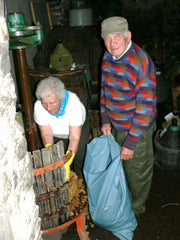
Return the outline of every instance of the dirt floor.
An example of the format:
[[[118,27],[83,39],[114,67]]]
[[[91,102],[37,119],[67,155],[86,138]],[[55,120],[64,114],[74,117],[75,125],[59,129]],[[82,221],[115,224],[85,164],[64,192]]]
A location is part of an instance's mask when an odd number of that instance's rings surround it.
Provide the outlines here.
[[[142,214],[137,217],[138,226],[134,232],[133,240],[180,240],[180,171],[174,170],[166,170],[162,169],[159,165],[155,164],[154,167],[154,174],[152,186],[150,194],[148,199],[146,208],[146,212]],[[97,226],[90,220],[86,220],[87,231],[91,240],[119,240],[112,233],[101,228]],[[56,233],[46,236],[45,240],[61,240],[59,239],[68,240],[79,240],[75,224],[72,224],[66,231],[65,233]]]
[[[171,171],[163,170],[155,166],[153,182],[151,190],[147,204],[147,210],[144,214],[140,215],[137,219],[138,223],[138,226],[134,234],[133,240],[180,240],[180,171]]]

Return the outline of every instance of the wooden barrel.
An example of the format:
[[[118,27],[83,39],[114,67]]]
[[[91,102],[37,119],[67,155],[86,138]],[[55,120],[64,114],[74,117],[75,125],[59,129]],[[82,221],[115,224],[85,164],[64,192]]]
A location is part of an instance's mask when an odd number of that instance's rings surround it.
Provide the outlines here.
[[[72,175],[71,179],[67,182],[65,163],[71,159],[72,155],[71,150],[68,154],[64,155],[64,149],[63,142],[59,140],[59,142],[47,148],[43,148],[29,153],[31,159],[33,164],[33,174],[35,179],[34,188],[35,193],[36,197],[36,203],[39,207],[39,215],[41,219],[41,223],[42,235],[46,235],[55,232],[59,231],[67,227],[76,222],[77,231],[80,239],[85,240],[90,240],[87,234],[85,226],[86,218],[86,211],[88,203],[87,200],[87,195],[85,189],[85,185],[82,185],[84,179],[80,179]]]
[[[83,68],[79,68],[81,69],[78,69],[67,71],[58,72],[53,74],[50,71],[46,71],[42,72],[35,70],[29,70],[28,73],[32,93],[33,101],[35,101],[35,93],[36,87],[39,81],[44,78],[51,76],[57,77],[58,78],[64,82],[65,86],[66,89],[77,94],[77,95],[86,108],[88,107],[88,103],[89,99],[87,86],[84,77],[85,69]]]
[[[42,222],[41,226],[42,230],[50,229],[58,226],[64,223],[69,219],[70,215],[70,209],[69,202],[68,189],[72,182],[67,182],[66,171],[64,163],[68,161],[72,155],[72,152],[70,155],[64,156],[64,151],[63,142],[61,141],[55,144],[48,148],[43,148],[40,150],[36,150],[29,154],[33,164],[33,172],[35,179],[34,189],[36,197],[36,202],[39,207],[39,211]]]

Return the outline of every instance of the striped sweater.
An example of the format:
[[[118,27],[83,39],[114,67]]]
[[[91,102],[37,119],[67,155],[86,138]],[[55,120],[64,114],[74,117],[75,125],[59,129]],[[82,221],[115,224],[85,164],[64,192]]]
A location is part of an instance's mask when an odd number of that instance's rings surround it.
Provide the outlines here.
[[[136,44],[132,42],[130,49],[118,60],[114,60],[108,52],[105,52],[102,63],[101,95],[101,124],[110,123],[117,129],[128,131],[127,137],[123,145],[129,149],[134,150],[139,139],[143,134],[143,132],[150,128],[154,122],[156,117],[156,105],[157,101],[156,92],[156,83],[155,68],[153,63],[149,56]]]

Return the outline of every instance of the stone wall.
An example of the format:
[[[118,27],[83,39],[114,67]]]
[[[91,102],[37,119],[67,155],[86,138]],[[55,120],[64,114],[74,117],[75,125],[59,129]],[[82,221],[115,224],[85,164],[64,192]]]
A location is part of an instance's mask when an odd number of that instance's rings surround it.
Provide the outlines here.
[[[8,33],[4,15],[4,7],[3,0],[0,0],[0,87],[1,85],[0,94],[0,210],[0,240],[37,240],[41,239],[40,222],[38,206],[35,203],[35,197],[33,189],[33,183],[34,179],[32,171],[32,165],[27,150],[27,143],[25,138],[23,135],[24,131],[22,127],[15,119],[16,112],[15,108],[16,102],[16,96],[14,82],[11,75],[10,70],[11,69],[9,55],[9,46]]]

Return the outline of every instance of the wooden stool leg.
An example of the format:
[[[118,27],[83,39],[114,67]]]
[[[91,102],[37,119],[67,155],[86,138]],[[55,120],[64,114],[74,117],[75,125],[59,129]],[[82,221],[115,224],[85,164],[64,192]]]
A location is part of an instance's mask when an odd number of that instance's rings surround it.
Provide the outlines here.
[[[76,221],[76,225],[78,234],[80,239],[83,240],[90,240],[90,239],[87,234],[85,227],[85,223],[86,219],[85,216],[85,212],[83,212],[77,217]]]

